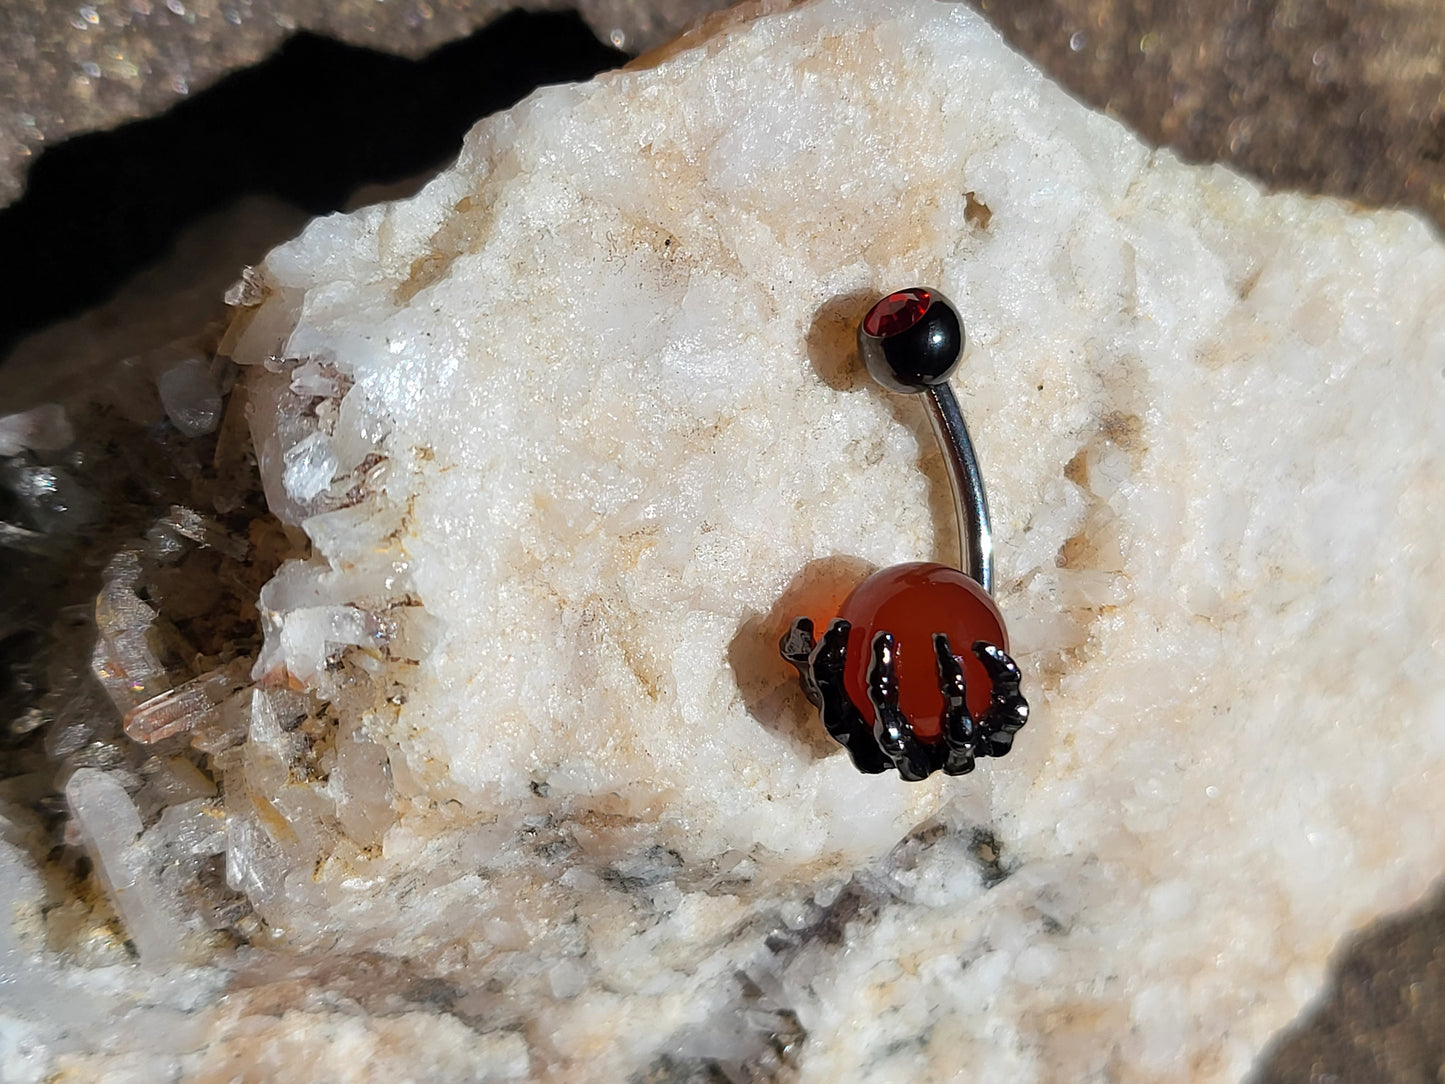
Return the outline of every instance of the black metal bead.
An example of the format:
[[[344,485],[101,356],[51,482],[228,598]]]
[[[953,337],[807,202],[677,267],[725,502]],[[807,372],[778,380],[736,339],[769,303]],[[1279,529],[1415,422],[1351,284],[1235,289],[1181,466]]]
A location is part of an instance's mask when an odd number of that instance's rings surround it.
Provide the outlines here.
[[[900,393],[916,393],[945,381],[958,365],[965,345],[965,332],[962,322],[952,304],[939,291],[928,289],[931,303],[922,316],[904,331],[879,337],[868,334],[860,323],[858,338],[861,355],[870,375],[888,390]]]

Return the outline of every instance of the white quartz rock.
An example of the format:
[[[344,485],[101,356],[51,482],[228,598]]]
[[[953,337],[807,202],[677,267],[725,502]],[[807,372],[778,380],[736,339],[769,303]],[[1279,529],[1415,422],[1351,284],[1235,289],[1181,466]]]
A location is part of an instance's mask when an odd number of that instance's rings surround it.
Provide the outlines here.
[[[1445,865],[1445,668],[1437,513],[1445,496],[1445,251],[1416,219],[1260,191],[1224,169],[1185,166],[1066,98],[962,4],[822,0],[713,30],[655,65],[541,93],[471,131],[458,162],[412,200],[319,220],[255,271],[264,298],[237,319],[226,348],[252,369],[253,427],[272,508],[316,543],[262,595],[269,639],[257,675],[333,696],[355,748],[332,754],[276,728],[227,783],[231,881],[296,945],[400,955],[445,975],[480,1032],[524,1021],[539,1078],[625,1079],[666,1057],[762,1058],[787,1009],[800,1021],[802,1080],[899,1080],[1232,1080],[1320,986],[1328,951],[1353,927],[1416,898]],[[940,286],[962,309],[972,342],[957,384],[986,471],[998,539],[999,593],[1035,712],[1011,754],[964,780],[862,778],[827,744],[774,644],[794,611],[827,620],[829,600],[866,566],[953,555],[946,488],[918,406],[872,387],[852,359],[851,330],[872,295],[917,283]],[[882,860],[914,827],[937,815],[939,826]]]

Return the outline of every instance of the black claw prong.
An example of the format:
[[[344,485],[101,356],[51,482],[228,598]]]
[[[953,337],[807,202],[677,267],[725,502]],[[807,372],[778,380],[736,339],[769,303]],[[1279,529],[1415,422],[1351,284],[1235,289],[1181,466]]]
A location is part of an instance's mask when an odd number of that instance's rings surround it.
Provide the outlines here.
[[[940,686],[944,704],[941,722],[941,727],[947,751],[942,767],[947,775],[962,775],[971,772],[975,766],[977,732],[974,720],[967,707],[967,689],[962,667],[953,652],[946,634],[936,633],[933,638]]]
[[[801,649],[804,635],[812,641],[813,623],[809,618],[797,618],[783,642],[783,655],[798,668],[805,692],[818,709],[824,727],[831,737],[847,750],[857,770],[866,774],[879,774],[892,766],[878,748],[864,719],[847,694],[844,685],[844,675],[851,624],[842,618],[834,620],[817,643],[810,643],[810,652],[799,661],[787,651],[790,646]]]
[[[792,622],[787,633],[780,639],[779,646],[780,652],[785,660],[801,670],[808,662],[815,645],[814,632],[814,621],[806,616],[799,616]]]
[[[840,618],[833,621],[825,631],[822,638],[813,649],[809,662],[815,676],[822,679],[841,681],[846,662],[846,655],[851,626],[849,622]]]
[[[815,644],[812,635],[812,617],[796,617],[777,644],[777,649],[798,673],[798,682],[803,686],[803,694],[815,708],[822,708],[822,701],[818,694],[818,684],[812,674],[812,654]]]
[[[1005,730],[998,730],[986,734],[982,739],[980,752],[987,756],[998,757],[1004,756],[1011,750],[1013,741],[1013,733]]]
[[[1015,661],[999,647],[979,640],[973,646],[973,651],[985,667],[991,682],[991,700],[986,715],[992,725],[1012,733],[1022,728],[1029,718],[1029,705],[1021,693],[1022,674]]]
[[[899,702],[897,671],[897,646],[895,638],[891,632],[881,631],[874,636],[871,644],[872,658],[868,673],[868,684],[870,700],[875,708],[887,707],[896,710]]]
[[[900,709],[897,673],[897,647],[895,637],[887,631],[879,631],[872,640],[872,658],[868,673],[868,690],[875,717],[873,735],[878,746],[906,781],[917,781],[927,778],[935,766],[929,750],[916,736],[911,723]]]
[[[972,645],[973,652],[983,665],[991,680],[990,704],[977,724],[982,737],[978,752],[995,757],[1006,755],[1012,747],[1013,735],[1027,723],[1030,707],[1020,691],[1021,672],[1012,658],[999,647],[979,640]]]
[[[972,651],[984,666],[991,680],[996,687],[1002,683],[1018,686],[1022,679],[1021,672],[1012,658],[1000,648],[981,639],[972,645]]]
[[[945,703],[945,712],[964,706],[966,699],[966,685],[964,675],[946,634],[942,633],[934,633],[933,640],[938,669],[940,689]]]
[[[813,620],[801,615],[793,621],[788,631],[780,640],[779,647],[782,657],[797,670],[802,688],[808,700],[817,708],[821,707],[820,695],[812,670],[811,657],[815,647]]]

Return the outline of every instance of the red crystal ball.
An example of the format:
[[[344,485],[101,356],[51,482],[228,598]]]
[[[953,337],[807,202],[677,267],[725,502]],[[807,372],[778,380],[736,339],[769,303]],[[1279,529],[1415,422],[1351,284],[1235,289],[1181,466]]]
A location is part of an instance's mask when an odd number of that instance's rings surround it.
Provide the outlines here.
[[[865,333],[875,338],[884,338],[906,331],[921,319],[932,304],[932,296],[927,289],[915,288],[890,294],[878,301],[864,317],[862,325]]]
[[[960,571],[941,564],[919,562],[885,568],[864,581],[845,599],[838,616],[851,622],[844,679],[845,692],[871,726],[875,715],[868,694],[868,672],[872,662],[872,642],[875,634],[884,630],[895,635],[900,709],[912,724],[917,738],[928,743],[941,740],[943,702],[932,635],[945,632],[955,657],[961,661],[966,683],[968,710],[977,720],[988,707],[992,686],[986,671],[970,648],[980,640],[1008,651],[1007,635],[1001,613],[980,585]]]

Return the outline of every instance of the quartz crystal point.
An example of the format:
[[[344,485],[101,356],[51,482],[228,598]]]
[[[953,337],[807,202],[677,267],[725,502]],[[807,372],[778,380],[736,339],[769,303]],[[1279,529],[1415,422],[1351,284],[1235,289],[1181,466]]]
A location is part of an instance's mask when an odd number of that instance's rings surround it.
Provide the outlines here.
[[[96,603],[96,621],[98,632],[93,658],[94,672],[119,709],[127,714],[144,703],[169,691],[171,687],[168,671],[158,655],[152,632],[156,615],[154,610],[136,594],[135,587],[141,573],[140,557],[132,552],[121,552],[113,558],[104,575],[104,583]]]
[[[168,891],[157,872],[155,856],[141,843],[142,820],[123,785],[108,773],[84,767],[73,774],[65,788],[66,799],[104,883],[142,962],[149,966],[171,965],[183,959],[183,937],[187,924],[181,900]]]
[[[222,411],[222,396],[208,364],[204,359],[191,357],[184,359],[162,371],[157,378],[158,393],[168,418],[183,435],[194,437],[209,433],[217,427]]]
[[[729,1079],[1235,1081],[1321,986],[1332,947],[1357,926],[1418,899],[1445,866],[1444,564],[1437,559],[1445,410],[1445,250],[1416,219],[1261,191],[1225,170],[1184,166],[1046,84],[965,5],[822,0],[727,17],[642,68],[540,93],[471,131],[456,162],[413,199],[319,220],[251,272],[221,349],[239,362],[265,497],[297,546],[257,601],[266,637],[249,689],[188,733],[207,743],[217,798],[187,792],[139,838],[169,856],[217,846],[202,817],[225,810],[224,879],[251,907],[247,971],[224,1005],[192,1016],[205,1041],[173,1039],[196,1079],[231,1078],[283,1050],[293,1077],[399,1075],[387,1051],[407,1050],[406,1074],[431,1079]],[[958,380],[999,527],[998,600],[1031,695],[1030,739],[981,779],[865,780],[824,740],[774,645],[791,615],[832,608],[875,567],[951,555],[945,488],[921,413],[867,385],[851,353],[857,321],[878,293],[912,281],[938,284],[964,313],[972,343]],[[137,594],[117,577],[102,631],[116,680],[150,681]],[[135,850],[121,779],[72,779],[87,840],[97,808],[114,808],[120,830],[94,831],[106,863]],[[175,913],[161,883],[136,875],[161,915]]]
[[[227,666],[218,668],[158,695],[136,706],[125,714],[123,724],[126,735],[138,742],[151,744],[201,726],[236,692],[245,684],[245,677],[250,668],[251,660],[241,659]]]

